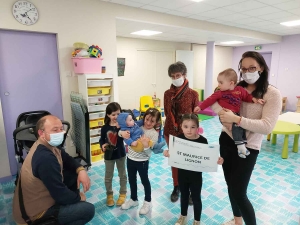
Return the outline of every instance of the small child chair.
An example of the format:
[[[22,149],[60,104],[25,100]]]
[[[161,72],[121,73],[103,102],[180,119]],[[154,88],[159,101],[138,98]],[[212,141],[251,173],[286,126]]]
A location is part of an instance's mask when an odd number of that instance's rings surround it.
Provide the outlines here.
[[[153,101],[152,96],[141,96],[140,99],[140,115],[139,119],[143,119],[143,116],[145,112],[146,112],[148,108],[157,108],[161,113],[161,108],[157,107],[154,107],[154,105]],[[161,117],[159,122],[156,124],[154,128],[159,132],[159,137],[158,142],[159,144],[162,140],[162,117]]]
[[[140,110],[141,116],[144,112],[145,113],[148,108],[153,108],[154,106],[152,96],[141,96],[140,99]]]

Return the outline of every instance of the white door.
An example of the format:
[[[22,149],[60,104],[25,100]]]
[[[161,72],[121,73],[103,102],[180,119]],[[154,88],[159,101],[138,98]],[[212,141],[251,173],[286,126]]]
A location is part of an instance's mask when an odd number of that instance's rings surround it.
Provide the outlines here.
[[[171,84],[171,79],[168,74],[168,68],[170,64],[174,63],[175,58],[174,51],[166,51],[162,52],[156,52],[156,95],[161,101],[161,107],[165,106],[164,105],[163,99],[165,91],[170,88]]]
[[[192,51],[180,50],[176,50],[176,61],[180,61],[182,62],[186,65],[187,69],[187,78],[189,82],[189,87],[193,89],[194,87],[194,52]]]
[[[156,64],[156,56],[155,52],[151,51],[138,50],[137,53],[137,62],[138,70],[139,76],[138,74],[138,79],[135,86],[137,87],[136,93],[139,93],[138,100],[139,103],[139,97],[146,95],[148,95],[153,96],[155,91],[155,84]]]

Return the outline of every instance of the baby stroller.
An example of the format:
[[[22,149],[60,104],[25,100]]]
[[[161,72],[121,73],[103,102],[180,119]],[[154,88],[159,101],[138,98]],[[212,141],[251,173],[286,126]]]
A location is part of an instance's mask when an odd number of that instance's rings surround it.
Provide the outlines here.
[[[19,170],[24,161],[24,156],[25,158],[30,149],[37,139],[36,126],[36,124],[40,118],[44,117],[42,116],[50,115],[50,112],[42,110],[40,111],[35,111],[25,112],[19,115],[16,122],[16,128],[13,133],[14,145],[16,158],[18,165],[18,169],[16,181],[17,181],[19,172]],[[66,121],[62,121],[63,126],[64,124],[65,129],[65,133],[63,143],[59,147],[63,147],[69,130],[70,128],[70,123]],[[23,151],[25,151],[25,156]]]

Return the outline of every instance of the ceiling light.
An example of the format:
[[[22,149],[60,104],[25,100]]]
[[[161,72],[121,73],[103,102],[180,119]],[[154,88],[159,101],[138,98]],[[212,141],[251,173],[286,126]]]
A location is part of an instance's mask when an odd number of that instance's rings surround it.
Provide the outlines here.
[[[300,24],[300,20],[295,20],[293,21],[283,22],[279,24],[286,26],[290,26],[288,27],[293,26],[299,26]]]
[[[200,2],[204,0],[190,0],[196,2]]]
[[[133,32],[130,34],[145,36],[149,36],[159,34],[163,32],[157,31],[145,30],[141,30],[139,31]]]
[[[241,44],[245,42],[242,41],[228,41],[224,42],[220,42],[221,44],[232,45],[237,44]]]

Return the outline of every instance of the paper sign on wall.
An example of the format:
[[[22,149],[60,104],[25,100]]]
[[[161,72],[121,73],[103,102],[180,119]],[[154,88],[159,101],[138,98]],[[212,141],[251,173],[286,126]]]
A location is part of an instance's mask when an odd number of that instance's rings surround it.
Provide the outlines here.
[[[170,156],[168,162],[170,166],[183,169],[200,172],[217,172],[218,165],[217,163],[219,155],[219,145],[203,144],[185,140],[180,138],[175,137],[170,134],[169,141],[169,152]]]

